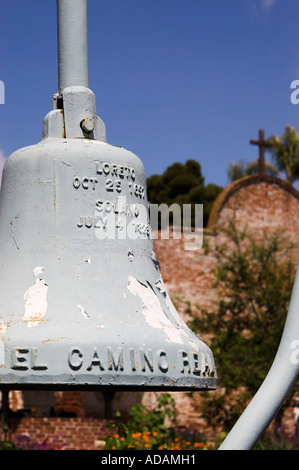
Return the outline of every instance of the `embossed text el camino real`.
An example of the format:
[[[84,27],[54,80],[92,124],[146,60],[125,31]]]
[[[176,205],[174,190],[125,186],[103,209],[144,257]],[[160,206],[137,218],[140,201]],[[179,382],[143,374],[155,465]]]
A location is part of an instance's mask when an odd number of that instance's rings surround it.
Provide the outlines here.
[[[140,349],[118,347],[116,351],[111,348],[113,347],[99,348],[95,346],[84,352],[80,347],[71,347],[66,358],[68,366],[73,372],[81,370],[96,374],[106,371],[111,371],[145,373],[153,373],[159,371],[162,373],[167,373],[172,368],[178,369],[181,374],[193,375],[207,377],[213,377],[215,373],[211,359],[208,354],[191,352],[181,349],[178,350],[177,362],[175,365],[171,363],[166,351],[162,350],[154,351],[151,349],[138,348]],[[49,369],[48,365],[39,360],[42,351],[35,347],[20,347],[13,348],[11,358],[11,369],[21,371],[43,371]]]

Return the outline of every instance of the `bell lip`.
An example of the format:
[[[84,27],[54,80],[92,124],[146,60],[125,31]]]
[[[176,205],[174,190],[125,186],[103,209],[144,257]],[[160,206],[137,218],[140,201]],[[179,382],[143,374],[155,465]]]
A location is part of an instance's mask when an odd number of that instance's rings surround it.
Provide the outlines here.
[[[133,376],[125,374],[114,374],[114,376],[103,375],[102,377],[98,376],[88,377],[85,374],[74,377],[66,374],[54,380],[52,376],[45,376],[30,374],[25,377],[15,376],[12,373],[5,377],[0,375],[0,390],[30,390],[53,391],[138,391],[208,391],[217,389],[217,375],[215,370],[212,375],[200,376],[166,376],[158,374],[150,375],[141,375]]]
[[[216,367],[203,373],[199,371],[195,373],[180,371],[173,372],[165,371],[158,371],[154,372],[149,370],[130,372],[121,369],[117,369],[112,372],[107,370],[90,374],[90,371],[74,371],[71,373],[65,371],[56,375],[44,370],[35,371],[21,370],[8,372],[0,369],[0,389],[29,390],[57,390],[80,391],[97,390],[101,391],[108,390],[116,390],[131,391],[135,390],[152,391],[164,390],[165,391],[177,391],[216,390],[218,378]]]
[[[174,385],[173,386],[167,385],[158,385],[154,386],[144,385],[106,385],[84,384],[72,385],[74,384],[23,384],[25,383],[17,384],[0,384],[0,390],[6,391],[12,390],[25,391],[29,390],[38,391],[60,391],[71,392],[86,391],[84,392],[93,391],[113,391],[126,392],[130,391],[135,392],[151,392],[149,391],[158,392],[194,392],[213,391],[217,390],[217,380],[207,386],[187,385],[182,386]]]

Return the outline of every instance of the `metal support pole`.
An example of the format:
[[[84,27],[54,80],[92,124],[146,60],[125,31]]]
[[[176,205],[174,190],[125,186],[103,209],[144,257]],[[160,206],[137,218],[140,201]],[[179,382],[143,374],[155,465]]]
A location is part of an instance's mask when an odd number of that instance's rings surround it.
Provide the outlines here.
[[[248,450],[252,449],[266,429],[282,405],[284,400],[291,388],[299,373],[299,270],[298,267],[288,313],[280,344],[272,366],[260,388],[252,400],[226,438],[218,450]]]
[[[89,84],[88,59],[88,38],[87,15],[87,0],[57,0],[57,5],[58,49],[58,75],[59,95],[66,87],[75,86],[82,86],[88,88]]]
[[[9,411],[9,390],[5,389],[3,389],[1,390],[2,396],[1,417],[0,422],[2,427],[7,423]]]
[[[94,93],[89,89],[88,46],[87,0],[57,0],[57,28],[58,50],[58,93],[54,95],[53,100],[54,110],[45,117],[43,137],[81,138],[106,141],[106,128],[104,122],[96,115],[96,102]]]

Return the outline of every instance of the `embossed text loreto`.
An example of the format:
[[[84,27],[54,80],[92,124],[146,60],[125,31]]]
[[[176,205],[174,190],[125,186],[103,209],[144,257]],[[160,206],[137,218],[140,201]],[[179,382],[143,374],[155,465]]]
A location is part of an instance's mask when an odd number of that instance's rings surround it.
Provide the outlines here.
[[[151,234],[148,211],[144,204],[137,202],[145,199],[145,187],[136,182],[136,173],[133,167],[126,166],[112,163],[95,161],[95,170],[96,176],[81,176],[75,175],[73,182],[73,186],[76,191],[91,192],[98,196],[99,190],[104,188],[107,194],[107,198],[96,198],[94,204],[94,214],[82,214],[78,216],[77,227],[81,229],[94,229],[96,237],[100,239],[124,239],[128,238],[134,240],[141,238],[150,238]],[[125,189],[125,193],[138,200],[136,203],[127,202],[126,196],[121,195]]]

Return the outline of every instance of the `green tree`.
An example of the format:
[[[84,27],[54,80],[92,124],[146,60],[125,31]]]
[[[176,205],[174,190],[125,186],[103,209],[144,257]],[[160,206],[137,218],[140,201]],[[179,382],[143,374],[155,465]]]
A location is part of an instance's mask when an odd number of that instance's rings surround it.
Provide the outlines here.
[[[258,173],[258,159],[250,163],[241,160],[238,162],[233,162],[229,165],[228,170],[228,177],[231,182],[235,181],[245,176],[253,175]],[[270,175],[279,176],[280,172],[276,166],[270,161],[265,161],[265,172]]]
[[[295,180],[299,179],[299,136],[296,131],[294,127],[287,125],[284,134],[281,136],[277,136],[273,135],[268,139],[272,146],[272,147],[268,149],[271,153],[273,159],[279,170],[285,172],[286,178],[288,182],[292,184]]]
[[[159,205],[164,203],[170,206],[171,204],[176,203],[182,207],[185,204],[191,204],[192,214],[192,222],[194,227],[194,208],[195,204],[203,204],[203,225],[206,226],[211,208],[214,201],[223,188],[214,184],[209,184],[205,187],[200,163],[190,159],[185,164],[177,162],[166,168],[165,172],[160,175],[152,175],[147,180],[147,188],[148,198],[150,203]]]
[[[213,338],[210,345],[215,357],[219,378],[219,386],[225,388],[228,394],[242,386],[245,391],[244,395],[239,396],[241,402],[254,395],[268,372],[276,353],[280,340],[287,312],[294,280],[295,270],[294,262],[289,251],[292,245],[285,237],[281,229],[269,235],[265,230],[262,241],[258,242],[246,229],[241,231],[237,229],[235,224],[232,220],[228,227],[221,230],[226,237],[227,242],[219,244],[216,248],[216,254],[217,262],[215,268],[217,293],[220,298],[217,308],[213,311],[200,310],[201,315],[193,320],[190,327],[203,333],[209,333]],[[233,415],[230,410],[224,419],[226,425],[230,428]],[[223,400],[218,409],[223,409]],[[215,401],[213,405],[215,410]]]

